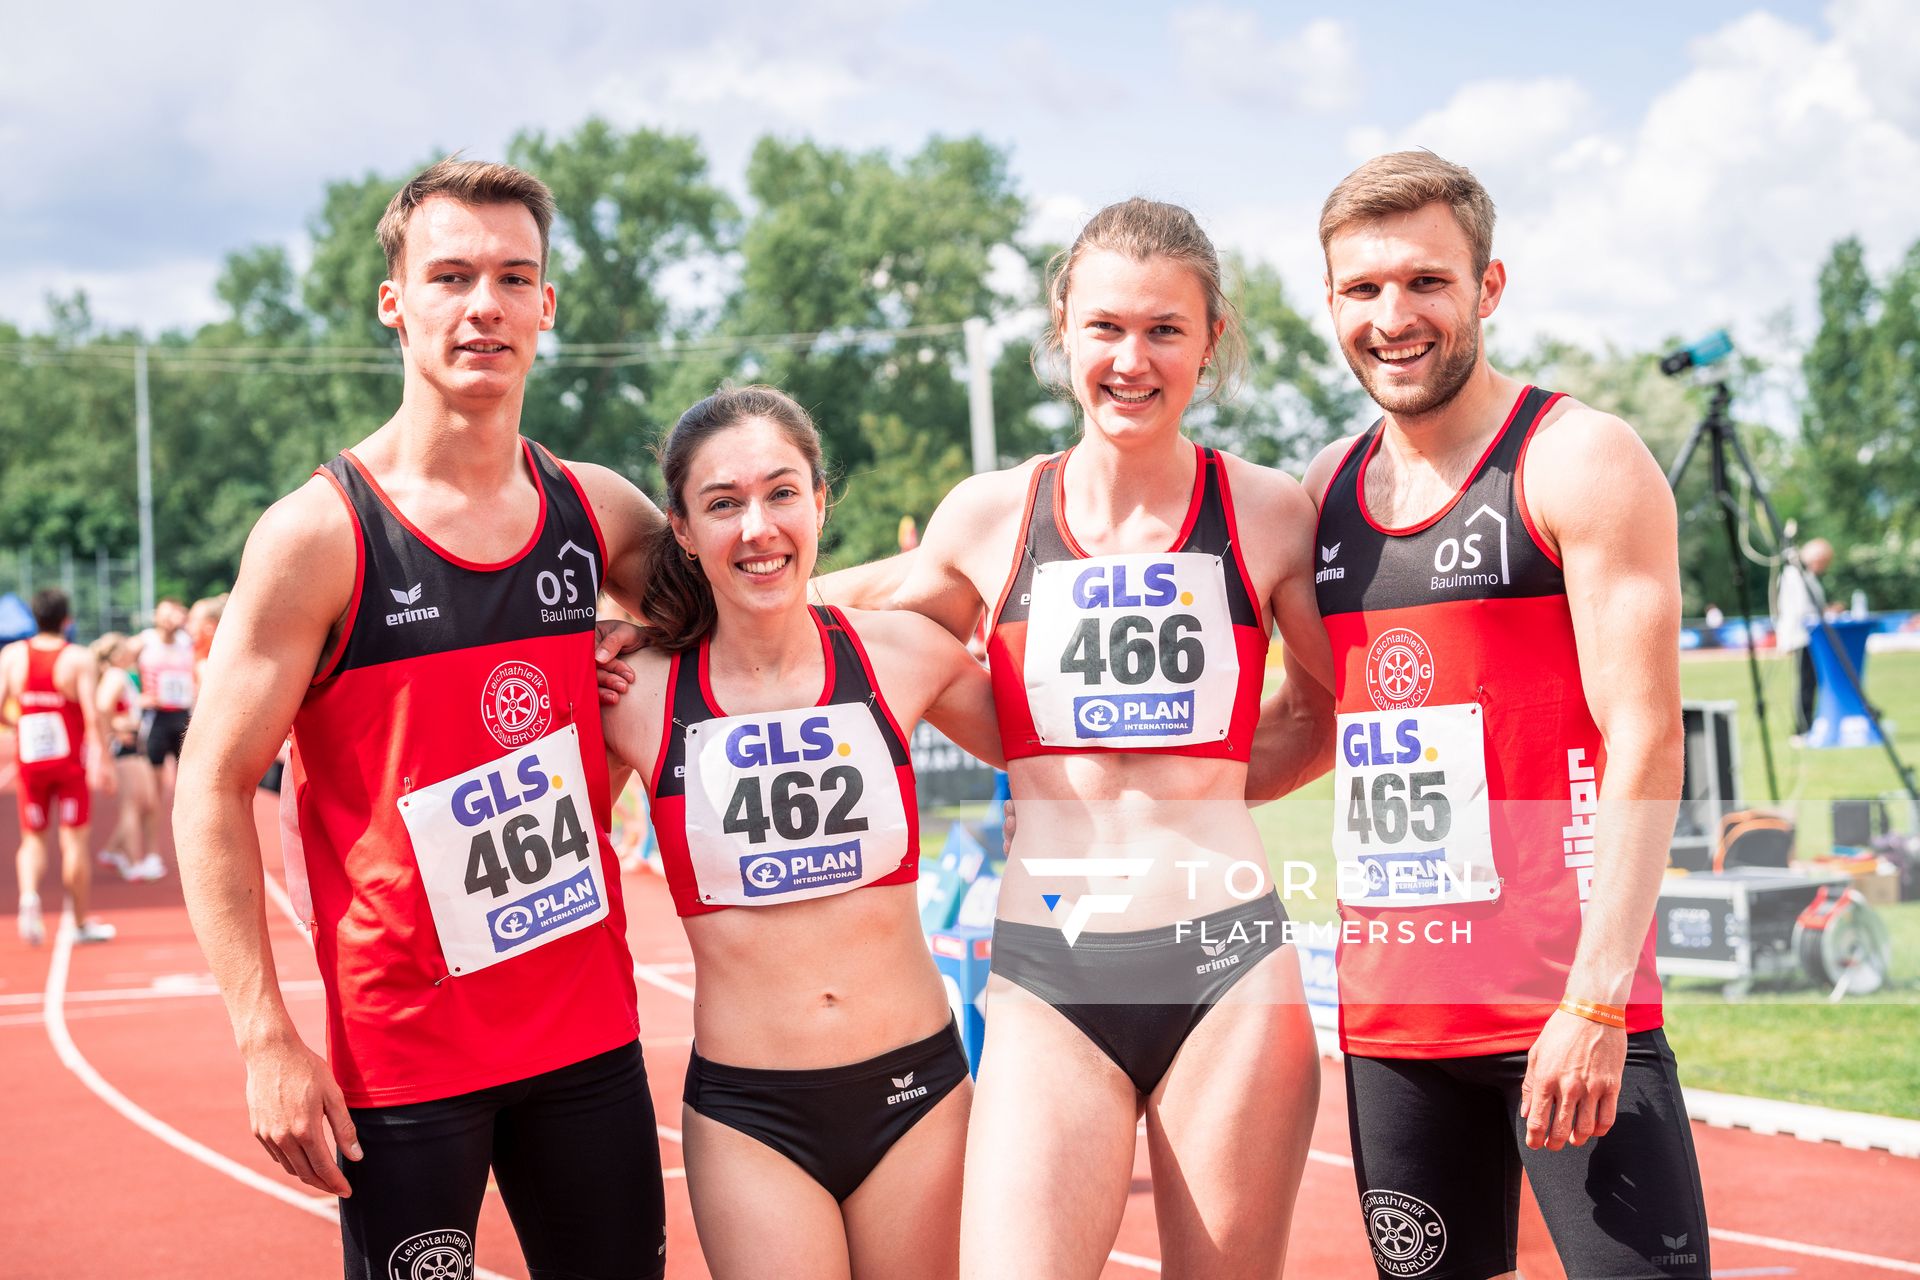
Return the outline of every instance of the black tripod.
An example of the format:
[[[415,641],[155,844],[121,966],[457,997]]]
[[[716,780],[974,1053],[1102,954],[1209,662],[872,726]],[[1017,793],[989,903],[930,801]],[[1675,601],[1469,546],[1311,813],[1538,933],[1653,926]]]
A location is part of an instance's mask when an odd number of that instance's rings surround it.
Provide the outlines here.
[[[1810,600],[1822,598],[1776,511],[1751,460],[1739,440],[1727,412],[1732,396],[1725,380],[1713,383],[1707,413],[1685,442],[1667,478],[1675,491],[1702,440],[1710,442],[1710,482],[1713,500],[1720,509],[1727,538],[1740,614],[1744,621],[1745,645],[1771,801],[1777,804],[1780,799],[1754,637],[1753,612],[1749,606],[1746,561],[1740,545],[1738,530],[1738,503],[1729,482],[1729,455],[1737,462],[1763,515],[1772,539],[1784,558],[1787,572],[1800,575]],[[1900,757],[1889,734],[1885,732],[1878,709],[1867,699],[1858,672],[1822,610],[1817,621],[1860,705],[1864,708],[1916,815],[1920,819],[1920,791],[1912,771]]]

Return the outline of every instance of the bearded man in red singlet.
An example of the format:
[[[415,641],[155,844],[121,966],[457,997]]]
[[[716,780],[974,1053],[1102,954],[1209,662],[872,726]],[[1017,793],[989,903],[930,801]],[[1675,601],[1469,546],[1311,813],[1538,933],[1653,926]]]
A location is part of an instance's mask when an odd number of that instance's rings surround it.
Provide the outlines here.
[[[1341,873],[1340,1017],[1356,1174],[1379,1276],[1479,1279],[1513,1272],[1520,1169],[1524,1167],[1570,1277],[1708,1275],[1707,1231],[1698,1172],[1671,1052],[1665,1043],[1650,927],[1682,780],[1676,512],[1661,471],[1632,428],[1618,418],[1504,376],[1486,362],[1481,325],[1500,303],[1507,271],[1491,254],[1493,203],[1470,172],[1423,151],[1370,160],[1329,195],[1320,223],[1331,315],[1345,356],[1384,416],[1364,433],[1329,447],[1310,465],[1304,485],[1319,504],[1315,586],[1335,665],[1335,846]]]
[[[655,1125],[640,1050],[617,862],[608,841],[610,801],[592,657],[596,598],[603,585],[629,607],[639,599],[644,548],[662,517],[632,485],[606,468],[565,463],[518,434],[525,380],[557,302],[545,272],[553,197],[537,179],[504,165],[446,160],[420,173],[395,196],[379,226],[390,277],[379,287],[379,318],[400,336],[406,391],[397,415],[268,511],[251,534],[211,658],[180,775],[180,870],[194,924],[224,996],[247,1071],[254,1134],[290,1175],[339,1196],[347,1276],[473,1275],[473,1237],[491,1166],[533,1274],[641,1280],[664,1273],[664,1205]],[[300,839],[288,867],[296,909],[310,927],[328,997],[328,1061],[302,1043],[281,1000],[269,938],[253,805],[256,787],[292,727],[288,791]]]

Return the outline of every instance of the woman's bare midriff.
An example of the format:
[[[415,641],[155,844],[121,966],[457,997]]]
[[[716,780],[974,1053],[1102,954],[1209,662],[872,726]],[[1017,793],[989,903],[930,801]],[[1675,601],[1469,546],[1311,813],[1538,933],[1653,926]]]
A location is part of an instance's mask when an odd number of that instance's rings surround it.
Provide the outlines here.
[[[1090,754],[1019,758],[1009,766],[1017,820],[999,903],[1001,920],[1056,926],[1074,901],[1087,893],[1127,898],[1125,909],[1092,916],[1084,926],[1090,932],[1132,931],[1170,925],[1244,902],[1266,875],[1265,854],[1244,800],[1246,765],[1234,761],[1155,754]],[[1041,864],[1034,860],[1076,860],[1107,865],[1093,874]]]
[[[952,1015],[919,924],[914,885],[868,887],[800,903],[734,908],[684,919],[696,968],[695,1045],[700,1054],[711,1061],[749,1068],[803,1070],[856,1063],[936,1034]]]

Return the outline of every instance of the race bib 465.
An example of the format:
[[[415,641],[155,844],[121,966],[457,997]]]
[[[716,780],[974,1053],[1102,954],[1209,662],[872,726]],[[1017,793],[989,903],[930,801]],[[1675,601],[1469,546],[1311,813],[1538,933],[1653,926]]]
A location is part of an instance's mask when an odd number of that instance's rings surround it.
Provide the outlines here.
[[[1340,714],[1336,752],[1334,835],[1340,900],[1353,906],[1414,907],[1492,900],[1501,892],[1492,852],[1482,707],[1471,703]]]

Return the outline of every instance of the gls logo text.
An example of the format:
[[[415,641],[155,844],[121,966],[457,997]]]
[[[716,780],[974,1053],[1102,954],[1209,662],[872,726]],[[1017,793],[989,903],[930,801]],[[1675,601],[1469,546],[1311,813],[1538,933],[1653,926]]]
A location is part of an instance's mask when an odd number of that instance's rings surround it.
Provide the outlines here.
[[[787,743],[780,723],[758,724],[750,723],[739,726],[728,735],[725,744],[726,759],[735,767],[743,769],[821,760],[835,752],[837,746],[829,730],[829,719],[824,716],[814,716],[802,721],[799,728],[799,743],[791,746]]]
[[[1150,858],[1021,858],[1021,864],[1031,876],[1053,878],[1083,878],[1089,881],[1104,878],[1126,878],[1145,874],[1153,866]],[[1081,896],[1074,901],[1060,927],[1066,942],[1072,947],[1093,916],[1100,914],[1120,914],[1131,904],[1132,894],[1089,894]]]
[[[1139,590],[1129,590],[1126,565],[1095,565],[1084,570],[1074,581],[1071,592],[1073,603],[1080,609],[1112,607],[1158,607],[1172,604],[1179,595],[1174,579],[1174,566],[1168,563],[1154,563],[1144,569]]]

